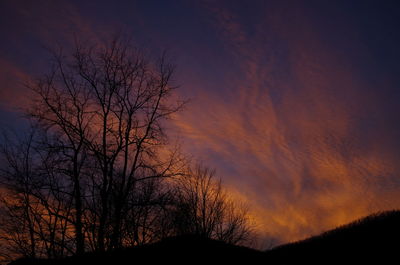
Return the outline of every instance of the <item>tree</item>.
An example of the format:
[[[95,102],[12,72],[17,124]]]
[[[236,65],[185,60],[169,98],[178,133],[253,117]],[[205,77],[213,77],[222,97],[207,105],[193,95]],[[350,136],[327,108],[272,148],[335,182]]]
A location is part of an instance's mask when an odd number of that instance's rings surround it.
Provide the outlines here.
[[[2,199],[0,203],[3,238],[11,247],[10,251],[30,257],[58,257],[90,251],[100,251],[143,244],[174,235],[192,233],[233,243],[241,242],[247,238],[249,230],[245,211],[232,202],[222,189],[221,183],[213,179],[214,172],[200,166],[193,170],[189,168],[178,148],[170,143],[165,127],[172,114],[181,110],[185,103],[173,97],[176,87],[172,85],[174,68],[167,60],[164,53],[158,61],[151,60],[122,38],[116,38],[103,45],[88,46],[77,43],[71,53],[53,52],[52,66],[50,72],[27,85],[36,94],[26,113],[33,130],[24,141],[18,138],[14,141],[6,138],[0,149]]]
[[[0,227],[1,241],[6,248],[2,253],[12,253],[30,257],[59,257],[73,253],[68,231],[70,227],[68,221],[71,204],[61,191],[62,183],[54,176],[55,164],[53,155],[48,153],[44,150],[38,149],[35,141],[36,135],[34,129],[24,138],[20,137],[16,138],[9,135],[4,135],[0,146],[1,162],[0,176],[2,193],[0,197],[1,201]]]
[[[103,251],[108,248],[117,248],[123,245],[122,230],[132,228],[130,223],[144,223],[136,220],[125,220],[127,216],[133,217],[138,208],[151,205],[140,197],[139,204],[131,202],[144,187],[153,187],[163,179],[179,174],[178,165],[182,160],[176,148],[167,149],[168,141],[164,124],[171,115],[181,109],[185,102],[173,101],[170,97],[176,87],[172,86],[173,66],[167,62],[165,54],[154,64],[126,41],[121,38],[115,38],[104,46],[89,47],[77,43],[73,52],[69,57],[61,51],[54,53],[52,69],[49,74],[28,85],[37,96],[26,114],[40,134],[36,148],[46,152],[49,156],[40,170],[45,173],[40,176],[43,187],[49,187],[52,199],[63,207],[56,212],[52,212],[52,217],[61,218],[74,227],[75,253],[81,254],[89,247]],[[48,204],[43,196],[43,190],[31,195],[38,198],[49,209],[54,206]],[[61,203],[61,199],[72,203],[72,205]]]
[[[215,239],[234,244],[245,243],[251,234],[251,229],[246,208],[229,198],[227,194],[222,187],[221,181],[215,179],[215,171],[201,165],[196,165],[194,169],[188,168],[185,176],[177,180],[175,208],[173,212],[173,226],[176,234],[187,234],[200,236]]]
[[[4,144],[0,145],[1,153],[3,154],[1,163],[5,165],[1,169],[1,178],[2,190],[0,199],[2,203],[1,211],[0,232],[2,241],[2,245],[8,245],[8,250],[12,250],[25,256],[32,257],[36,257],[36,252],[37,238],[34,232],[34,226],[35,220],[33,211],[35,210],[29,195],[31,190],[31,178],[33,174],[30,161],[32,157],[31,155],[32,149],[31,145],[32,135],[23,141],[20,142],[18,146],[9,145],[10,140],[7,135],[3,135]]]

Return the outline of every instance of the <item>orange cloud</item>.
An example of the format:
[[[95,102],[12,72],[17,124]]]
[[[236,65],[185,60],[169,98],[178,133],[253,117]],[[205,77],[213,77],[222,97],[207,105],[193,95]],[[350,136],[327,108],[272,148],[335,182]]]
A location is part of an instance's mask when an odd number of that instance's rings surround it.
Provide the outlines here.
[[[378,149],[376,144],[364,141],[365,133],[357,122],[372,112],[376,99],[362,92],[371,85],[365,83],[347,58],[333,47],[323,43],[306,10],[299,7],[274,10],[276,15],[266,16],[254,30],[257,34],[248,36],[235,15],[220,7],[207,6],[214,18],[216,30],[221,32],[221,40],[234,57],[242,70],[243,76],[231,76],[231,82],[226,84],[224,98],[205,88],[189,111],[180,115],[175,124],[184,134],[188,151],[197,154],[217,168],[235,196],[244,199],[253,205],[253,213],[259,228],[259,233],[281,242],[294,241],[335,227],[376,211],[400,207],[399,197],[396,193],[400,188],[394,179],[398,170],[395,159],[386,159],[392,156],[390,150]],[[287,17],[296,17],[296,26],[287,22]],[[283,49],[285,54],[277,54]],[[378,143],[381,136],[376,135]],[[391,192],[390,183],[394,184]]]
[[[260,235],[282,242],[297,240],[347,222],[375,211],[399,207],[400,184],[396,179],[400,170],[399,155],[393,140],[399,135],[388,130],[383,101],[373,84],[367,82],[360,73],[359,64],[354,63],[333,39],[323,38],[313,11],[292,0],[289,4],[268,3],[252,13],[252,23],[246,22],[238,12],[211,2],[203,3],[219,42],[217,53],[226,53],[230,63],[228,69],[219,69],[221,84],[208,88],[207,76],[195,77],[193,72],[182,70],[182,76],[186,73],[197,81],[185,86],[189,94],[196,97],[185,111],[174,118],[175,127],[183,136],[185,150],[215,167],[233,195],[251,204]],[[20,41],[8,40],[19,47],[25,40],[32,38],[44,45],[58,43],[65,47],[73,43],[72,33],[95,42],[102,41],[115,24],[103,21],[102,16],[96,28],[95,18],[68,2],[41,1],[41,5],[33,4],[9,3],[15,13],[10,23],[12,30],[24,33]],[[1,106],[6,108],[25,105],[29,94],[17,83],[28,75],[23,59],[18,63],[4,56],[0,60],[0,84]],[[363,58],[368,57],[367,48],[358,40],[358,36],[350,30],[340,39],[350,39],[348,43],[357,43],[353,50]],[[205,48],[213,39],[205,41],[198,49],[190,46],[190,58],[194,60],[214,54],[211,47]],[[183,49],[193,43],[187,42],[181,43],[172,36],[172,43]],[[379,80],[379,85],[392,86],[389,80]],[[158,32],[149,32],[160,44],[166,40],[154,36]],[[142,14],[143,23],[139,26],[146,29],[146,14]],[[343,28],[352,27],[344,22],[335,21]],[[196,61],[197,70],[204,67]],[[214,63],[213,58],[206,62]]]

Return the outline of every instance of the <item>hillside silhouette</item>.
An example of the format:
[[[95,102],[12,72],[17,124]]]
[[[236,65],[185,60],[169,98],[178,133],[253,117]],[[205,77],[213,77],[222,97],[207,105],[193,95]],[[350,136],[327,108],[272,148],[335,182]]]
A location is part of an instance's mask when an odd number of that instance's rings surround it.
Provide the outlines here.
[[[237,246],[219,241],[196,236],[179,236],[165,239],[159,242],[147,245],[110,251],[103,253],[87,253],[80,256],[76,256],[59,259],[20,259],[9,264],[11,265],[48,265],[52,264],[57,265],[98,264],[110,264],[114,265],[131,264],[155,264],[161,262],[164,264],[189,264],[196,263],[213,264],[229,262],[238,262],[236,261],[255,263],[264,260],[265,253],[245,247]]]
[[[157,243],[132,248],[128,248],[102,253],[87,253],[81,256],[77,256],[56,260],[21,259],[11,263],[13,265],[42,265],[53,264],[57,265],[80,264],[130,264],[144,262],[151,264],[161,261],[166,264],[172,262],[180,264],[198,263],[215,264],[225,264],[233,262],[243,262],[247,264],[366,264],[388,262],[395,264],[399,259],[398,255],[400,235],[400,211],[390,211],[372,215],[305,240],[279,246],[271,250],[263,252],[248,248],[225,243],[221,241],[213,240],[196,236],[182,236],[165,239]]]
[[[400,211],[389,211],[371,215],[317,236],[306,239],[301,241],[280,246],[266,252],[266,259],[271,264],[371,264],[372,261],[376,264],[382,264],[382,262],[393,262],[390,264],[398,264],[399,262],[400,218]]]

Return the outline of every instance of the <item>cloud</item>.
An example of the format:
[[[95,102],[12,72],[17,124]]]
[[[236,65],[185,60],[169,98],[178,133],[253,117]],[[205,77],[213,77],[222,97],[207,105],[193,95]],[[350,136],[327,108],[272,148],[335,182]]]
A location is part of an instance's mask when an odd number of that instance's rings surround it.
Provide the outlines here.
[[[15,65],[11,62],[4,60],[0,59],[0,107],[4,109],[11,110],[15,110],[16,108],[20,108],[26,105],[28,101],[27,92],[21,80],[26,80],[28,76],[24,71]]]
[[[225,85],[227,93],[223,97],[208,89],[204,89],[189,113],[182,113],[176,124],[182,131],[189,151],[202,157],[217,169],[234,194],[250,202],[254,207],[254,214],[259,224],[259,232],[282,242],[297,240],[337,226],[376,211],[399,207],[399,196],[395,193],[400,190],[400,183],[395,179],[399,172],[397,155],[390,145],[398,141],[393,137],[382,142],[386,131],[398,125],[380,123],[376,117],[376,106],[384,105],[380,97],[370,96],[377,88],[366,82],[357,65],[342,50],[324,42],[323,35],[313,23],[308,9],[295,6],[289,10],[277,5],[272,15],[264,14],[252,28],[253,35],[247,33],[239,15],[222,6],[213,6],[208,3],[207,9],[212,15],[216,31],[220,32],[220,40],[242,70],[242,75],[231,74],[230,79]],[[365,128],[362,123],[367,119],[380,126],[380,130]],[[364,52],[355,36],[350,45],[360,45],[360,55]],[[377,116],[386,116],[383,111]]]
[[[158,18],[158,13],[140,13],[140,5],[134,11],[146,38],[153,38],[153,44],[168,44],[178,47],[182,58],[178,80],[185,79],[183,94],[195,97],[186,110],[174,118],[175,128],[183,134],[185,150],[216,168],[232,195],[248,202],[252,207],[260,236],[273,238],[276,243],[297,240],[347,222],[375,211],[399,207],[400,142],[396,84],[382,71],[373,71],[375,60],[351,19],[342,10],[337,14],[322,12],[320,8],[310,8],[295,1],[289,3],[260,1],[251,5],[229,1],[229,5],[207,1],[195,6],[196,12],[187,9],[188,23],[172,23],[179,12],[162,12],[162,19]],[[0,91],[2,108],[11,109],[25,104],[30,95],[18,82],[43,71],[46,60],[40,48],[57,43],[69,47],[73,42],[73,33],[96,43],[106,38],[121,22],[109,22],[96,13],[98,9],[84,8],[66,1],[41,1],[30,4],[14,1],[9,3],[5,17],[8,27],[3,29],[9,39],[0,46]],[[180,28],[158,27],[165,20]],[[201,28],[201,33],[191,31]],[[154,7],[149,5],[148,10],[153,11]],[[109,18],[117,15],[110,13]]]

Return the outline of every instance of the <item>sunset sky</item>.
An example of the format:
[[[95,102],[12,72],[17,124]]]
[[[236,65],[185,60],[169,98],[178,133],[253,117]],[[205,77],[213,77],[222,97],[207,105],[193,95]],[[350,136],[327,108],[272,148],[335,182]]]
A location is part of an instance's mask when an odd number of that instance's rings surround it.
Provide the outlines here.
[[[170,135],[181,137],[183,151],[215,169],[232,196],[246,202],[250,207],[258,235],[265,244],[277,244],[301,239],[335,227],[371,213],[400,207],[400,5],[398,1],[228,1],[156,1],[152,0],[144,1],[10,1],[0,1],[0,127],[11,127],[24,131],[25,124],[18,109],[29,103],[30,95],[23,82],[47,72],[50,57],[46,49],[58,45],[68,48],[74,44],[74,37],[100,43],[119,31],[131,36],[133,43],[147,53],[156,56],[166,49],[177,67],[174,83],[179,86],[178,92],[181,97],[192,99],[186,109],[174,117]]]

